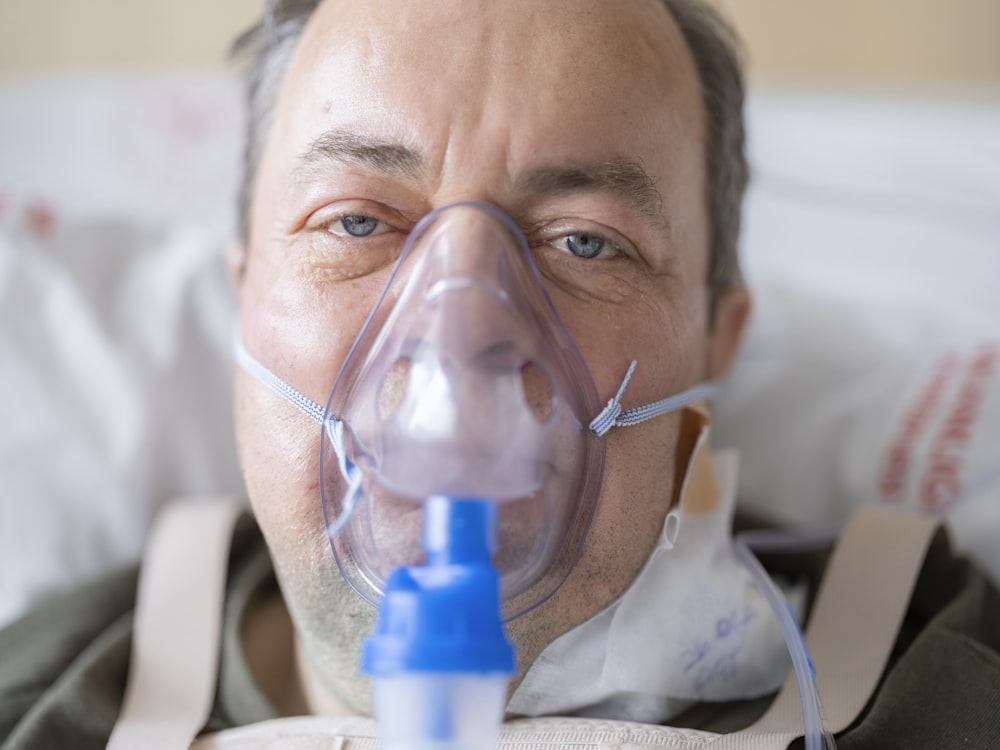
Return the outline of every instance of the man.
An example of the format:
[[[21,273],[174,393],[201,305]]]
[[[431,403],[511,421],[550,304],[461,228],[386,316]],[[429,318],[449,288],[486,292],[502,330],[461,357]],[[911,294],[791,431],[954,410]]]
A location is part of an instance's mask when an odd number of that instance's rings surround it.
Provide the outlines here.
[[[266,132],[252,136],[253,190],[248,198],[244,241],[234,255],[243,341],[250,354],[312,400],[325,405],[333,379],[383,288],[407,232],[429,211],[456,201],[484,201],[510,214],[526,231],[544,278],[559,264],[592,277],[586,296],[551,291],[558,312],[594,377],[603,403],[614,395],[632,358],[639,361],[624,406],[648,403],[722,375],[739,339],[749,303],[732,258],[736,214],[712,217],[711,206],[736,207],[745,173],[740,149],[738,69],[732,57],[711,63],[730,77],[716,97],[730,99],[730,151],[713,159],[724,176],[713,181],[708,170],[709,123],[698,69],[678,24],[661,1],[625,3],[451,3],[410,5],[321,3],[309,21],[289,62]],[[350,710],[369,711],[366,686],[356,676],[359,642],[368,632],[375,612],[345,585],[331,557],[316,496],[319,469],[315,427],[259,383],[239,373],[236,394],[239,448],[251,502],[273,556],[309,667]],[[524,670],[554,638],[603,610],[627,588],[649,557],[675,494],[680,414],[610,433],[606,473],[595,519],[576,569],[549,602],[508,625]],[[594,260],[573,256],[572,241],[599,237],[607,248]],[[366,267],[343,266],[346,245],[366,242]],[[707,36],[711,17],[684,4],[689,23]],[[345,218],[377,226],[371,237],[353,237]],[[728,51],[721,38],[709,52]]]
[[[321,500],[320,432],[313,420],[258,381],[264,369],[313,404],[326,404],[335,379],[385,287],[408,234],[427,213],[457,202],[480,202],[505,212],[523,231],[547,294],[593,379],[600,404],[614,399],[632,360],[638,363],[623,398],[623,408],[649,404],[723,375],[738,345],[749,305],[734,256],[744,182],[741,76],[731,37],[715,16],[694,0],[532,0],[396,3],[325,0],[278,3],[243,43],[252,55],[249,141],[241,236],[228,255],[239,300],[241,345],[253,363],[236,374],[237,440],[249,498],[269,556],[244,532],[234,548],[219,690],[209,729],[245,724],[283,714],[370,714],[369,686],[357,667],[361,645],[372,629],[376,611],[349,587],[331,555]],[[668,413],[633,427],[610,430],[599,501],[577,562],[553,595],[506,626],[519,655],[510,712],[570,713],[666,722],[701,696],[744,699],[774,690],[786,671],[767,626],[755,631],[739,661],[756,678],[734,689],[710,685],[712,673],[690,684],[674,661],[677,689],[649,691],[626,671],[593,694],[592,665],[575,666],[583,654],[603,657],[615,626],[605,621],[627,610],[624,625],[649,626],[632,593],[651,571],[670,577],[670,586],[638,601],[687,613],[698,623],[697,589],[741,590],[746,581],[728,555],[729,518],[704,475],[706,413],[699,409]],[[89,610],[58,602],[5,635],[12,653],[39,654],[25,643],[46,643],[45,657],[19,657],[3,692],[0,726],[11,735],[3,747],[102,747],[118,713],[126,673],[132,576],[81,594]],[[719,553],[714,567],[660,554],[682,544]],[[708,621],[721,635],[740,630],[760,609]],[[667,646],[636,639],[651,661]],[[267,587],[272,559],[281,595]],[[614,648],[636,658],[620,632]]]

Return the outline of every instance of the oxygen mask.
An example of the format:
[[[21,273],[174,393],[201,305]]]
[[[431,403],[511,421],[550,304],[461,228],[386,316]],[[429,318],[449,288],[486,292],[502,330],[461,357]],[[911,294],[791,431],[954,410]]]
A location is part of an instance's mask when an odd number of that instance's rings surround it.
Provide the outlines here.
[[[377,602],[391,571],[422,562],[423,502],[433,496],[481,498],[498,506],[494,564],[500,574],[504,616],[508,619],[540,603],[560,585],[577,557],[598,497],[606,441],[589,430],[590,417],[600,409],[597,391],[585,363],[549,301],[521,231],[508,217],[487,205],[456,204],[428,215],[413,231],[389,281],[346,360],[329,399],[322,451],[323,504],[333,547],[343,574],[363,597]]]

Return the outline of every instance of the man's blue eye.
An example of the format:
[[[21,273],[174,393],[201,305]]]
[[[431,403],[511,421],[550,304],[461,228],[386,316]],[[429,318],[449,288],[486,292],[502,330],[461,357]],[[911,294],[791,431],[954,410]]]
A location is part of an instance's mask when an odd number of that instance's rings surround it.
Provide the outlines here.
[[[566,249],[574,255],[581,258],[590,259],[597,257],[601,253],[605,246],[606,242],[603,238],[593,235],[580,233],[568,235],[564,238]]]
[[[349,215],[341,218],[340,222],[346,233],[355,237],[365,237],[370,235],[378,228],[379,220],[373,217],[361,215]]]

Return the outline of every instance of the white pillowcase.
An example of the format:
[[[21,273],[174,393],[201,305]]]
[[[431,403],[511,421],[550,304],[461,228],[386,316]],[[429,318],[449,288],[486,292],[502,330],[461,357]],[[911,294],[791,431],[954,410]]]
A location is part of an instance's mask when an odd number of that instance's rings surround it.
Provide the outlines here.
[[[179,494],[241,491],[231,434],[231,367],[228,355],[233,306],[222,265],[219,232],[200,227],[152,229],[106,221],[62,224],[50,237],[40,238],[18,230],[0,233],[0,424],[0,551],[0,621],[14,617],[37,597],[137,557],[152,515],[161,502]]]
[[[122,75],[19,78],[0,82],[0,425],[0,624],[14,618],[39,597],[138,557],[153,512],[174,494],[242,493],[232,437],[230,343],[235,302],[223,269],[222,252],[231,232],[239,147],[239,94],[229,76]]]
[[[948,514],[959,548],[971,554],[1000,582],[1000,476],[1000,200],[1000,96],[910,98],[758,91],[751,108],[751,150],[757,178],[748,200],[744,244],[746,269],[755,295],[755,309],[746,341],[717,405],[716,442],[742,450],[740,498],[744,506],[791,524],[838,525],[855,506],[874,503]]]

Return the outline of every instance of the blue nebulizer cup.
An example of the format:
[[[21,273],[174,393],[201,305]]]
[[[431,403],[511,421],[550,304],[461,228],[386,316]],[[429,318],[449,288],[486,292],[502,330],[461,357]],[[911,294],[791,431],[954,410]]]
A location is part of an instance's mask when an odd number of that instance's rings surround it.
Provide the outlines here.
[[[493,750],[506,703],[507,684],[515,669],[514,648],[505,637],[500,611],[500,579],[490,560],[496,536],[496,505],[477,499],[455,499],[438,496],[429,498],[424,506],[425,564],[397,569],[387,582],[375,633],[365,643],[361,669],[373,678],[374,704],[381,750]]]

